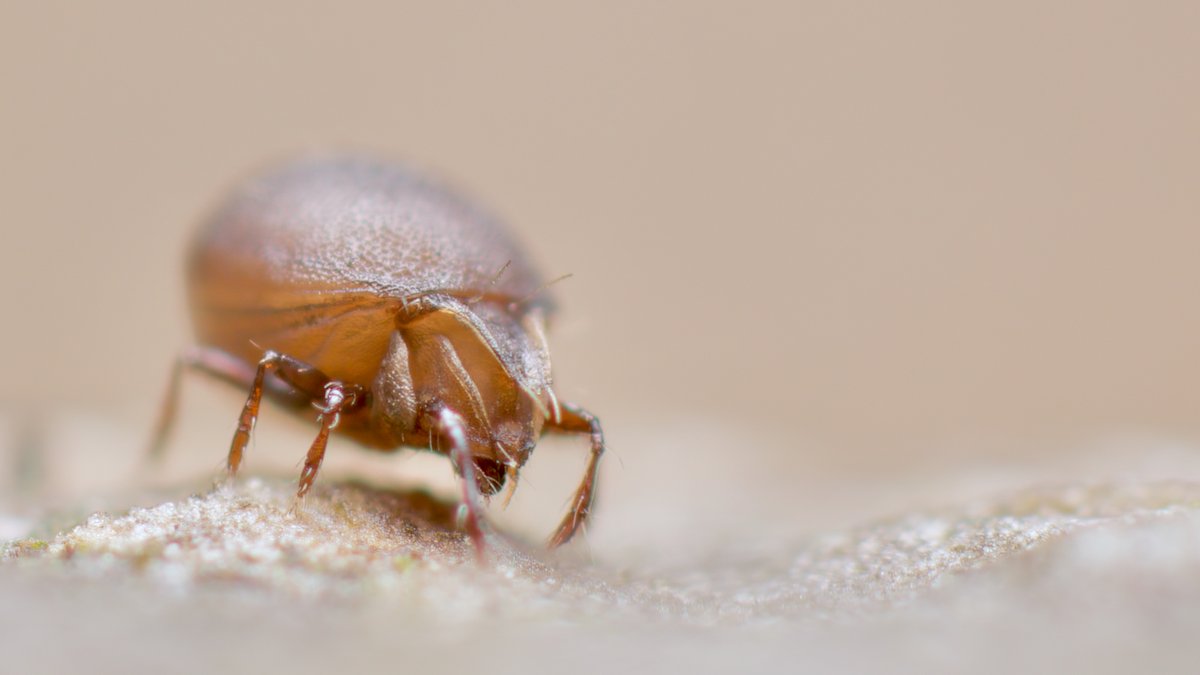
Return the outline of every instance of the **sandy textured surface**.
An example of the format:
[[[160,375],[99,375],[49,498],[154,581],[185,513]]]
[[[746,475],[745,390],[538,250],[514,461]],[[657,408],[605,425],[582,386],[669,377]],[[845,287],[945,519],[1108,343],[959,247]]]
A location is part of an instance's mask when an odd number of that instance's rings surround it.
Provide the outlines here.
[[[250,478],[233,487],[126,512],[93,514],[74,527],[8,542],[0,571],[1,618],[9,644],[43,645],[46,633],[60,635],[65,648],[6,655],[23,672],[50,672],[86,659],[93,672],[233,670],[339,671],[504,672],[652,672],[664,665],[701,672],[725,672],[735,665],[753,671],[868,667],[895,671],[1087,668],[1118,673],[1140,664],[1185,669],[1197,652],[1190,637],[1200,615],[1200,485],[1178,482],[1041,488],[909,515],[836,532],[719,552],[655,571],[584,561],[578,550],[552,554],[495,534],[488,564],[477,567],[465,540],[454,530],[453,508],[422,493],[392,492],[351,484],[322,485],[299,513],[291,514],[291,482]]]

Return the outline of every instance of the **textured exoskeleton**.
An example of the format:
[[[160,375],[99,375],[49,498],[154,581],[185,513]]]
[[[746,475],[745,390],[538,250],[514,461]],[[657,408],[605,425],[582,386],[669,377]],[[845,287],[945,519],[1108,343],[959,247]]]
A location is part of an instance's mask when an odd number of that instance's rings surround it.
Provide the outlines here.
[[[584,524],[592,504],[598,462],[604,448],[600,425],[591,414],[555,399],[544,324],[552,309],[544,283],[506,227],[450,190],[405,166],[356,156],[302,160],[249,180],[236,189],[203,226],[190,251],[187,280],[198,346],[181,356],[159,432],[160,442],[173,414],[179,372],[189,366],[247,385],[251,389],[228,455],[229,473],[237,472],[264,393],[303,410],[319,406],[321,427],[308,455],[297,495],[301,498],[312,485],[332,428],[376,449],[428,448],[449,454],[461,476],[467,528],[480,551],[485,543],[478,496],[493,494],[516,477],[544,430],[590,434],[592,452],[586,472],[567,514],[550,541],[562,545]]]

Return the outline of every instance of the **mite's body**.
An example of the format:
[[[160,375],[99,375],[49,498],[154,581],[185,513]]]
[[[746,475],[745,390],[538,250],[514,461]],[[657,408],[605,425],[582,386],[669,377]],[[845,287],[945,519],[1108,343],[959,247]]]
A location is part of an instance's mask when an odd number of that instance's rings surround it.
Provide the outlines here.
[[[227,460],[231,475],[238,468],[264,392],[301,410],[321,409],[320,428],[306,460],[297,496],[304,496],[315,478],[332,427],[375,449],[428,448],[448,454],[462,477],[466,525],[478,548],[484,546],[479,494],[491,494],[516,477],[543,431],[590,433],[593,453],[570,510],[551,539],[553,545],[564,543],[585,523],[591,504],[603,438],[594,416],[556,400],[543,324],[552,309],[542,280],[506,228],[442,186],[402,166],[359,158],[334,158],[294,163],[245,183],[209,219],[194,242],[188,265],[188,287],[198,345],[180,360],[181,367],[197,367],[251,388]],[[172,393],[164,419],[169,420],[175,405]]]

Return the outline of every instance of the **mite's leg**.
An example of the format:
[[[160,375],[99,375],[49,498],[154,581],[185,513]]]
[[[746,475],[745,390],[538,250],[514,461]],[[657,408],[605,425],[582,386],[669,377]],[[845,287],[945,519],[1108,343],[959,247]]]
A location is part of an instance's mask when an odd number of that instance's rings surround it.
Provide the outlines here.
[[[343,409],[354,404],[358,394],[341,383],[331,382],[325,386],[324,404],[320,418],[321,427],[307,454],[302,472],[296,497],[297,501],[301,500],[310,489],[323,460],[330,432],[338,423],[340,415]]]
[[[183,374],[189,370],[197,370],[239,386],[249,387],[255,378],[255,366],[216,348],[196,346],[187,349],[176,358],[147,453],[148,459],[153,462],[161,460],[165,450],[167,440],[176,420]],[[268,386],[268,392],[275,399],[297,407],[307,405],[311,398],[279,380]]]
[[[570,404],[562,404],[558,420],[551,419],[547,421],[547,430],[563,433],[590,433],[591,450],[584,476],[572,499],[571,509],[564,518],[548,542],[551,547],[557,547],[566,543],[585,525],[594,501],[599,461],[605,450],[605,444],[602,430],[598,419],[586,410]]]
[[[466,528],[476,550],[478,558],[483,562],[486,546],[480,491],[475,473],[474,459],[470,451],[463,419],[454,411],[442,404],[429,405],[422,415],[423,426],[430,429],[436,429],[441,436],[450,441],[451,446],[449,454],[454,468],[460,475],[462,487],[462,501],[460,508],[463,514]]]
[[[227,469],[230,476],[236,475],[258,415],[264,388],[264,381],[268,372],[273,372],[281,380],[314,402],[324,402],[327,409],[326,394],[329,385],[336,383],[343,393],[344,401],[339,404],[338,412],[346,411],[352,407],[358,407],[364,403],[365,397],[361,387],[332,382],[330,378],[315,368],[297,359],[268,350],[259,362],[251,383],[251,390],[243,409],[231,444],[227,461]]]

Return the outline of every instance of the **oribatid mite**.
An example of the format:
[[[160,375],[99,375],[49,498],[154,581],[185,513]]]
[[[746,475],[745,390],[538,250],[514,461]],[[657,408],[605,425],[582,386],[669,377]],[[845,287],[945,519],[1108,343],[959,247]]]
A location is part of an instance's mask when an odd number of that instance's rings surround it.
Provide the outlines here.
[[[313,485],[332,429],[376,450],[392,451],[404,446],[448,454],[461,480],[463,523],[480,554],[486,546],[481,496],[496,494],[507,482],[511,490],[540,436],[547,431],[589,435],[592,453],[568,511],[549,541],[553,547],[567,542],[585,525],[591,509],[604,442],[599,421],[584,409],[556,400],[544,325],[553,308],[543,280],[505,226],[451,190],[406,166],[358,156],[302,160],[255,177],[236,188],[201,228],[189,253],[187,280],[197,344],[178,359],[155,444],[160,446],[174,415],[181,371],[194,368],[237,383],[250,390],[227,455],[228,474],[238,472],[264,394],[302,414],[317,407],[319,428],[304,462],[296,498],[302,498]]]

